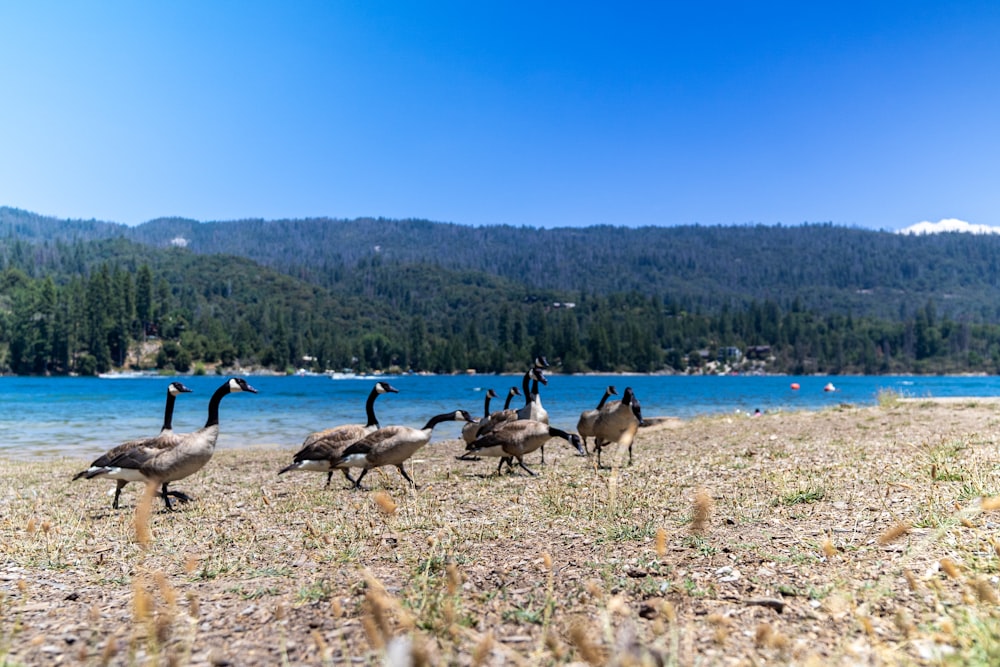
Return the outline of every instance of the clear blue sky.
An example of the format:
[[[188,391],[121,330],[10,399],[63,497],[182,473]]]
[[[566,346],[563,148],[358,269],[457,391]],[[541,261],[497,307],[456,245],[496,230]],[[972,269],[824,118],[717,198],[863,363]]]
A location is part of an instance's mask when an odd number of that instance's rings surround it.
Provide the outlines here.
[[[0,2],[0,204],[63,218],[92,218],[134,224],[165,215],[210,220],[375,216],[423,218],[454,223],[545,226],[717,224],[822,222],[887,229],[948,217],[1000,226],[1000,2],[984,2],[521,2],[235,1]]]

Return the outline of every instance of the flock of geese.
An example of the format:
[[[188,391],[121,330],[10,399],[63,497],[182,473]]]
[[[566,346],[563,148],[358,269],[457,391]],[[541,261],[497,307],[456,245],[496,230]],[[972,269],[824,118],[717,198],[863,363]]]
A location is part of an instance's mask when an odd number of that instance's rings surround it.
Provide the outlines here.
[[[383,380],[375,383],[365,402],[367,423],[342,425],[309,434],[289,465],[277,472],[308,471],[327,473],[327,487],[338,468],[355,489],[362,489],[361,482],[370,469],[393,465],[410,485],[416,486],[403,464],[430,441],[435,425],[448,421],[463,421],[462,434],[467,450],[457,459],[471,461],[483,458],[498,458],[497,475],[501,474],[505,462],[511,472],[515,463],[531,475],[536,475],[524,462],[525,456],[539,450],[544,464],[544,445],[552,438],[564,439],[582,456],[588,455],[587,438],[593,438],[599,468],[602,448],[614,444],[627,446],[631,465],[633,439],[642,421],[641,407],[630,386],[618,400],[608,400],[617,393],[613,385],[607,388],[595,409],[582,412],[575,434],[552,426],[539,396],[539,386],[548,384],[543,370],[549,366],[544,357],[537,357],[523,376],[521,388],[511,387],[502,410],[490,412],[491,399],[499,397],[493,389],[487,390],[482,418],[474,419],[464,409],[432,416],[422,428],[394,425],[380,426],[374,410],[378,396],[399,391]],[[157,436],[124,442],[105,453],[72,479],[112,479],[117,481],[112,507],[118,510],[121,491],[130,481],[156,485],[168,511],[172,509],[171,496],[184,503],[192,499],[186,493],[168,489],[169,484],[198,472],[212,457],[219,434],[219,407],[224,396],[239,392],[257,393],[243,378],[229,378],[210,398],[205,426],[190,433],[174,433],[171,420],[177,395],[192,391],[178,381],[168,385],[163,427]],[[526,399],[522,408],[509,407],[516,395]],[[350,468],[362,469],[355,479],[350,473]]]

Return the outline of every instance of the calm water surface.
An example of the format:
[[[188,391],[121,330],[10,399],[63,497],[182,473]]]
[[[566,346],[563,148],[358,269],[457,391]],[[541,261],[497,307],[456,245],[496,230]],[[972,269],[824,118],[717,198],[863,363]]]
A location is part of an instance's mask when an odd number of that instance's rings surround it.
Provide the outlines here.
[[[909,397],[1000,396],[1000,378],[992,376],[846,376],[842,377],[740,376],[643,376],[601,375],[573,376],[551,375],[540,396],[553,425],[572,431],[581,411],[595,407],[607,385],[614,384],[620,393],[631,385],[643,406],[644,415],[681,417],[742,411],[815,410],[839,404],[874,405],[881,390],[890,389]],[[0,377],[0,455],[22,457],[61,455],[90,460],[123,440],[154,435],[161,427],[167,385],[173,378],[160,376],[122,379]],[[220,447],[280,446],[295,450],[309,432],[344,423],[365,422],[364,403],[374,379],[332,379],[326,376],[247,376],[259,394],[232,394],[222,401]],[[492,388],[502,397],[493,401],[493,410],[501,407],[508,387],[520,384],[520,376],[386,376],[401,393],[379,397],[375,408],[381,423],[421,426],[434,414],[462,408],[477,418],[482,412],[485,389]],[[189,431],[203,426],[211,393],[227,379],[222,376],[178,377],[195,392],[178,397],[173,421],[175,431]],[[434,440],[458,437],[459,425],[445,422],[436,428]],[[838,388],[834,393],[822,390],[829,381]]]

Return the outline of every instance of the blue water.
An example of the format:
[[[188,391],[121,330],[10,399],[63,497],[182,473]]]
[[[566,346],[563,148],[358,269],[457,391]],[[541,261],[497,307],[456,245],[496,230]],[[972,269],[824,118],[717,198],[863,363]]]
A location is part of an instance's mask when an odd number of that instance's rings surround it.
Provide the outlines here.
[[[861,406],[876,404],[878,392],[888,389],[909,397],[1000,396],[1000,378],[993,376],[845,376],[841,377],[741,376],[572,376],[552,375],[540,395],[553,425],[573,430],[580,412],[594,407],[608,384],[614,384],[619,392],[632,385],[647,417],[689,417],[738,411],[815,410],[844,403]],[[123,440],[154,435],[161,427],[168,376],[121,379],[0,377],[0,455],[20,457],[61,455],[90,459]],[[247,379],[260,393],[228,395],[221,404],[219,448],[265,445],[295,449],[309,432],[339,424],[365,422],[364,402],[373,384],[373,379],[332,379],[326,376],[251,376]],[[520,376],[396,376],[386,377],[401,392],[380,397],[375,406],[380,423],[422,426],[432,415],[460,408],[481,416],[485,390],[492,387],[501,396],[492,403],[493,410],[501,407],[508,387],[520,384]],[[178,397],[173,428],[180,432],[197,429],[205,422],[209,397],[226,378],[214,376],[178,378],[196,392]],[[459,425],[445,422],[435,430],[434,440],[458,437]],[[831,381],[838,391],[826,392],[822,388]],[[513,405],[523,405],[523,400],[515,397]]]

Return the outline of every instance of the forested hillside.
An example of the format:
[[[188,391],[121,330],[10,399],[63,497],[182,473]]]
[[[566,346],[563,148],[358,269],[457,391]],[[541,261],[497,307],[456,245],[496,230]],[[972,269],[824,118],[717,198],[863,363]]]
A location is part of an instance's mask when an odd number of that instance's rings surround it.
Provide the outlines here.
[[[226,254],[246,257],[278,271],[324,287],[335,287],[346,280],[358,261],[378,257],[385,266],[420,264],[492,275],[532,288],[605,295],[635,291],[647,295],[668,295],[687,310],[715,311],[724,305],[741,308],[753,301],[772,300],[787,308],[795,300],[817,312],[876,316],[889,319],[912,317],[931,300],[941,313],[962,321],[1000,323],[1000,237],[959,234],[912,236],[826,225],[637,228],[595,227],[576,229],[539,229],[504,226],[472,227],[415,220],[356,219],[346,220],[319,219],[270,221],[253,220],[202,223],[179,219],[158,219],[133,228],[94,221],[59,221],[8,208],[0,208],[0,239],[15,236],[32,243],[97,239],[119,236],[160,249],[179,244],[198,254]]]
[[[0,371],[19,373],[90,373],[137,365],[139,343],[161,345],[155,366],[180,370],[212,364],[314,369],[406,369],[441,372],[518,370],[533,354],[544,353],[565,371],[697,371],[725,369],[783,372],[994,372],[1000,359],[999,239],[953,234],[915,237],[831,226],[537,229],[506,227],[473,228],[422,221],[364,220],[247,221],[212,223],[162,219],[133,228],[95,221],[62,221],[0,207]]]

